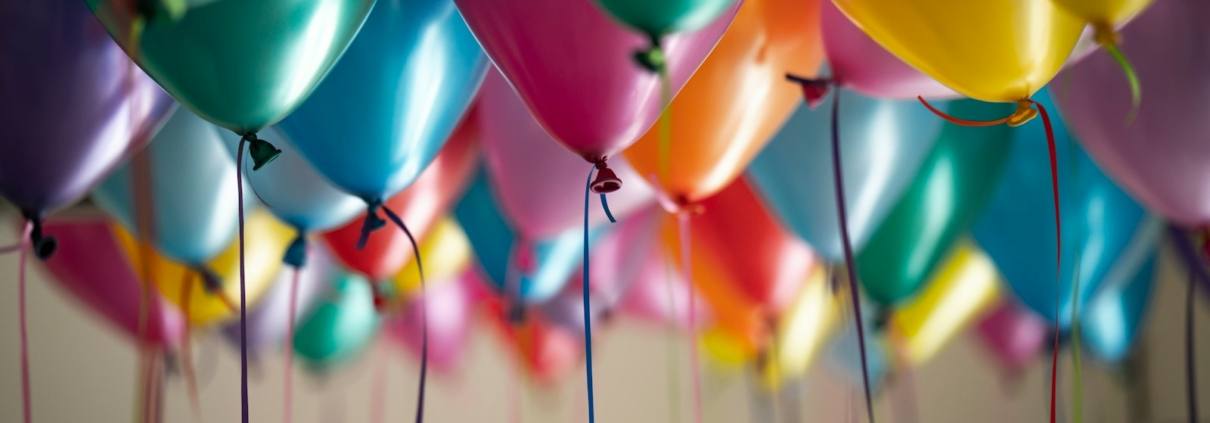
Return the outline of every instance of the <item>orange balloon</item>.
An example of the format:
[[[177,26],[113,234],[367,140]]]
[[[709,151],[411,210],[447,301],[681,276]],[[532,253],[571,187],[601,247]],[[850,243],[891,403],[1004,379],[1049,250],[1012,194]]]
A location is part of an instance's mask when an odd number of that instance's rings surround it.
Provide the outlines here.
[[[801,96],[799,86],[785,81],[786,72],[815,75],[824,56],[819,26],[820,6],[816,0],[747,0],[714,50],[665,111],[671,123],[665,169],[661,169],[661,122],[656,124],[638,141],[624,152],[624,156],[643,177],[662,189],[664,194],[680,204],[692,203],[713,195],[737,177],[799,104]]]

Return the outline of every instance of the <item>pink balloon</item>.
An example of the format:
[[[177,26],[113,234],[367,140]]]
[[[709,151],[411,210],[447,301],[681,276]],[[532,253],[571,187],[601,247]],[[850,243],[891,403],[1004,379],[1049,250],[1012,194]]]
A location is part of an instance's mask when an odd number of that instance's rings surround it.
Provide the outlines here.
[[[822,20],[823,40],[827,57],[833,76],[840,85],[871,97],[888,98],[914,98],[919,95],[928,98],[948,98],[957,97],[956,93],[905,63],[884,49],[856,26],[830,1],[823,1]]]
[[[532,240],[553,237],[568,229],[582,224],[583,208],[579,200],[583,195],[585,178],[590,166],[560,148],[534,119],[522,101],[499,72],[491,71],[481,88],[478,108],[483,146],[487,160],[487,166],[504,213],[524,237]],[[623,159],[619,157],[611,161],[610,166],[626,184],[624,189],[609,195],[609,202],[615,217],[622,219],[631,212],[655,200],[654,192]],[[606,219],[604,214],[595,211],[589,215],[594,225]]]
[[[1121,70],[1108,54],[1099,51],[1060,74],[1052,85],[1052,93],[1069,128],[1102,168],[1147,207],[1181,224],[1193,226],[1210,223],[1210,165],[1210,110],[1206,99],[1210,91],[1210,29],[1204,18],[1210,15],[1210,2],[1198,0],[1158,0],[1122,31],[1121,49],[1134,65],[1142,87],[1141,103],[1133,121],[1127,120],[1132,108],[1130,91]]]
[[[434,284],[427,289],[427,319],[429,343],[429,363],[435,371],[448,374],[456,370],[469,339],[474,300],[469,287],[483,282],[477,280],[477,272],[469,270],[456,280]],[[422,337],[419,310],[416,299],[412,299],[404,311],[388,322],[389,338],[395,340],[418,358],[422,347]]]
[[[135,341],[139,335],[139,322],[140,302],[144,289],[138,273],[124,255],[108,222],[100,217],[54,220],[45,223],[44,231],[58,240],[58,247],[55,254],[43,263],[53,275],[52,281]],[[152,293],[146,329],[143,339],[153,344],[173,346],[178,344],[184,331],[184,321],[180,313],[159,296],[157,292]]]
[[[634,52],[647,45],[648,41],[613,20],[591,0],[455,0],[456,5],[487,53],[524,100],[539,122],[562,144],[590,161],[612,155],[634,142],[657,120],[661,107],[659,83],[657,76],[640,68],[632,58]],[[666,38],[664,42],[672,91],[677,92],[709,53],[728,26],[738,8],[738,3],[706,28]],[[544,163],[522,162],[513,165],[540,166]]]
[[[977,333],[984,344],[997,361],[1010,371],[1019,371],[1025,369],[1041,352],[1046,342],[1048,326],[1044,320],[1010,301],[1005,301],[981,321],[977,327]]]

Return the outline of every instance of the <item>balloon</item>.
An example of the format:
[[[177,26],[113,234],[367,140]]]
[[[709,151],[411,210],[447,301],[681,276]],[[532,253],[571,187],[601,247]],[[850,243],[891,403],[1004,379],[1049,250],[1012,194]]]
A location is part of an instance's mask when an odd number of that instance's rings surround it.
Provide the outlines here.
[[[827,360],[831,368],[839,371],[841,375],[853,385],[861,386],[865,380],[863,373],[862,354],[854,321],[849,319],[836,333],[828,347]],[[887,345],[883,339],[869,335],[874,333],[873,316],[868,313],[864,315],[865,349],[866,367],[869,376],[868,381],[869,387],[872,392],[878,392],[879,386],[885,381],[890,364]],[[839,312],[843,315],[852,315],[852,309],[845,307]],[[847,305],[851,301],[847,299],[840,299]],[[868,311],[867,304],[863,304],[862,308]]]
[[[765,366],[762,373],[763,381],[767,387],[778,388],[784,380],[797,378],[804,375],[821,351],[837,325],[841,298],[834,296],[826,278],[826,273],[823,267],[817,265],[793,304],[786,313],[779,317],[770,354],[771,365]]]
[[[158,345],[174,346],[180,342],[184,331],[184,320],[179,312],[158,295],[151,295],[145,322],[146,326],[140,338],[140,305],[145,283],[140,276],[140,270],[124,257],[118,246],[119,240],[103,218],[97,216],[84,218],[69,218],[47,222],[45,228],[47,234],[55,237],[61,244],[56,253],[43,262],[54,278],[50,278],[53,283],[63,289],[133,340]]]
[[[245,167],[243,174],[246,181],[252,188],[255,194],[278,218],[302,232],[321,231],[346,223],[364,209],[364,204],[361,200],[342,191],[321,175],[298,151],[293,142],[276,129],[267,129],[258,135],[283,151],[273,164],[252,172]],[[225,132],[221,138],[232,158],[236,157],[241,137]]]
[[[738,176],[799,104],[800,89],[784,80],[786,72],[813,76],[819,67],[823,53],[818,31],[819,15],[817,1],[777,0],[747,0],[713,51],[665,111],[671,122],[666,129],[663,124],[653,127],[625,152],[625,156],[640,174],[662,190],[667,197],[681,204],[695,203],[720,191]],[[635,0],[609,0],[602,3],[629,3]],[[663,139],[664,130],[670,131],[670,139]],[[655,4],[673,4],[685,2],[669,1]],[[636,3],[653,4],[649,0]],[[668,150],[661,152],[665,142]]]
[[[302,317],[308,315],[322,297],[329,295],[331,281],[339,275],[339,267],[335,260],[323,247],[309,249],[305,268],[282,267],[258,303],[248,311],[246,322],[246,340],[249,352],[253,354],[283,345],[288,343],[290,295],[292,280],[297,272],[298,282],[296,294],[295,324],[301,324]],[[238,348],[241,337],[239,321],[234,321],[225,325],[222,330],[224,337]]]
[[[279,126],[316,168],[341,188],[367,201],[383,200],[412,184],[437,154],[468,107],[488,65],[487,60],[451,0],[382,1],[375,7],[348,51],[311,96]]]
[[[1011,145],[1012,129],[1004,125],[983,128],[947,125],[911,183],[856,257],[862,286],[874,302],[884,306],[893,306],[910,298],[934,275],[934,270],[950,252],[956,239],[971,227],[987,203],[1003,171]],[[966,100],[950,102],[948,108],[956,114],[976,118],[986,116],[993,119],[1011,112],[1011,106]]]
[[[895,0],[836,0],[836,5],[874,40],[904,61],[965,96],[989,102],[1013,102],[1026,99],[1049,82],[1068,58],[1083,28],[1083,22],[1061,10],[1050,0],[992,0],[971,2],[963,0],[929,0],[906,2]]]
[[[889,324],[892,337],[896,339],[895,345],[905,357],[908,365],[920,366],[931,358],[978,316],[994,305],[999,295],[996,269],[990,258],[969,241],[961,241],[934,275],[928,285],[921,294],[893,312]]]
[[[920,95],[926,98],[951,97],[955,95],[953,91],[903,62],[874,41],[839,11],[831,1],[823,1],[821,17],[822,34],[828,65],[831,69],[833,82],[866,96],[896,99],[910,99]]]
[[[614,17],[623,23],[654,39],[676,32],[696,30],[707,25],[725,11],[743,0],[671,0],[655,2],[640,0],[596,0],[599,4]]]
[[[373,4],[373,0],[322,0],[303,2],[288,0],[215,0],[192,6],[180,17],[140,13],[134,3],[123,0],[85,0],[109,32],[137,63],[176,99],[209,121],[240,134],[257,131],[275,123],[291,112],[314,88],[340,56],[361,26]]]
[[[490,188],[485,172],[481,171],[463,197],[454,208],[454,214],[468,236],[486,281],[492,285],[496,292],[523,303],[540,303],[552,297],[559,292],[570,276],[581,264],[583,244],[585,240],[580,228],[571,228],[551,238],[532,240],[522,239],[505,220]],[[587,241],[592,246],[604,231],[602,226],[591,231]]]
[[[134,159],[118,168],[97,187],[92,196],[97,205],[129,230],[138,232],[137,203],[140,162],[145,162],[149,169],[147,183],[154,222],[151,234],[154,246],[168,257],[189,264],[201,264],[216,255],[235,238],[238,217],[230,211],[237,209],[236,170],[220,139],[220,129],[202,120],[187,109],[181,108],[175,112],[146,149],[138,153]]]
[[[1125,120],[1132,110],[1130,93],[1121,82],[1121,73],[1113,60],[1105,55],[1095,55],[1065,71],[1055,83],[1054,93],[1064,118],[1086,149],[1109,174],[1149,209],[1185,226],[1199,226],[1210,222],[1210,189],[1201,182],[1210,178],[1210,144],[1190,141],[1202,139],[1210,130],[1204,93],[1210,90],[1210,43],[1210,31],[1201,18],[1210,14],[1210,5],[1197,1],[1162,0],[1144,12],[1123,31],[1122,51],[1135,61],[1138,76],[1147,92],[1132,121]]]
[[[571,372],[575,371],[582,355],[581,341],[567,331],[546,321],[540,313],[527,313],[523,321],[515,322],[506,319],[508,306],[497,297],[485,302],[483,309],[496,332],[505,346],[520,363],[527,376],[533,381],[546,386],[552,386]]]
[[[178,262],[157,251],[153,251],[147,265],[152,277],[151,281],[162,295],[184,312],[191,326],[202,327],[239,317],[240,279],[240,250],[238,241],[231,241],[220,253],[204,262],[196,264]],[[249,216],[246,223],[247,242],[243,252],[246,269],[246,294],[249,306],[254,305],[267,290],[282,267],[281,258],[293,236],[291,229],[265,212],[256,212]],[[128,259],[137,268],[142,268],[143,259],[141,250],[146,247],[129,232],[118,225],[114,225],[119,243]]]
[[[379,316],[373,304],[373,292],[369,282],[361,277],[353,274],[345,274],[331,280],[331,291],[302,322],[298,327],[293,340],[293,352],[311,368],[324,369],[347,361],[365,349],[377,333],[379,325]]]
[[[0,70],[0,123],[5,129],[5,142],[0,143],[0,194],[33,219],[76,201],[92,188],[117,162],[142,146],[172,107],[172,103],[153,81],[135,67],[104,33],[86,8],[76,0],[49,0],[34,2],[8,0],[0,2],[0,17],[5,23],[0,32]]]
[[[385,204],[397,212],[419,239],[423,239],[429,230],[461,195],[475,168],[478,152],[477,140],[479,135],[476,119],[468,115],[450,138],[443,150],[413,185],[387,200]],[[375,281],[385,280],[399,273],[403,266],[412,260],[410,242],[401,231],[380,231],[370,238],[363,249],[357,248],[364,218],[364,214],[346,224],[322,235],[331,250],[348,268]]]
[[[662,108],[657,76],[641,69],[625,58],[644,44],[643,38],[622,28],[588,0],[455,0],[456,4],[485,50],[541,123],[554,138],[574,152],[590,161],[598,161],[619,151],[634,142],[657,119]],[[665,51],[669,68],[669,92],[676,93],[708,54],[724,31],[736,9],[732,7],[705,29],[667,38]]]
[[[471,249],[470,242],[460,226],[452,218],[444,217],[433,226],[419,243],[429,287],[435,282],[439,283],[457,278],[466,271],[471,261],[473,252]],[[421,285],[417,263],[409,261],[402,270],[395,275],[392,280],[394,291],[407,297],[415,296]]]
[[[1061,9],[1096,26],[1106,26],[1111,27],[1123,23],[1140,12],[1150,4],[1153,0],[1053,0]]]
[[[1011,300],[1004,300],[977,324],[977,333],[980,340],[996,361],[1010,371],[1016,373],[1024,371],[1033,360],[1038,357],[1046,346],[1048,328],[1046,322]]]
[[[535,120],[516,93],[497,71],[489,72],[482,88],[477,111],[483,135],[483,147],[490,179],[499,196],[502,211],[524,237],[534,239],[550,237],[582,224],[582,207],[575,201],[567,201],[582,196],[584,188],[582,182],[587,169],[582,161],[567,154]],[[625,189],[610,196],[609,203],[614,216],[622,220],[633,211],[654,201],[654,193],[638,176],[624,160],[614,160],[612,167],[623,180],[635,182]],[[593,225],[606,221],[604,214],[593,213],[590,218]],[[536,166],[529,163],[541,163]]]
[[[458,365],[470,339],[474,301],[469,291],[469,285],[483,283],[476,280],[475,272],[464,272],[461,276],[457,276],[426,291],[425,304],[427,313],[422,320],[428,324],[427,352],[430,366],[435,370],[442,373],[451,373],[458,369]],[[397,318],[391,318],[386,324],[388,333],[414,356],[419,357],[424,343],[422,339],[420,308],[411,303]]]
[[[973,229],[976,240],[994,261],[1014,294],[1028,308],[1063,330],[1070,325],[1073,299],[1082,305],[1103,283],[1110,268],[1130,245],[1145,241],[1158,230],[1148,220],[1143,209],[1103,174],[1071,138],[1062,123],[1056,120],[1055,130],[1060,183],[1063,250],[1060,270],[1056,268],[1053,245],[1054,217],[1050,205],[1052,196],[1046,149],[1034,138],[1014,138],[1008,168],[985,212]],[[1072,287],[1078,272],[1080,292],[1073,296]],[[1044,92],[1039,102],[1049,105],[1049,94]],[[1013,131],[1023,137],[1029,131]]]
[[[849,229],[854,252],[859,251],[910,183],[941,131],[940,122],[915,102],[870,99],[842,90],[827,95],[841,95],[840,132]],[[834,193],[829,132],[830,114],[800,107],[767,147],[755,159],[749,171],[752,181],[771,208],[788,228],[811,245],[821,257],[834,262],[843,258]]]
[[[1092,355],[1108,362],[1116,362],[1125,358],[1137,339],[1154,292],[1155,266],[1157,251],[1156,243],[1159,239],[1153,238],[1150,247],[1136,250],[1145,257],[1124,258],[1115,263],[1115,269],[1110,272],[1117,277],[1108,277],[1114,282],[1106,282],[1100,291],[1095,294],[1084,308],[1080,310],[1080,338]]]

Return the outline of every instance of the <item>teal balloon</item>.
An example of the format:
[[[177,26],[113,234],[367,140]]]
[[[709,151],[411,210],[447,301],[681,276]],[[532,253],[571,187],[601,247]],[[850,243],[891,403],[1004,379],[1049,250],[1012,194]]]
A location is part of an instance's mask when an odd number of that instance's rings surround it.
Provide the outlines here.
[[[191,5],[179,17],[162,10],[143,20],[142,31],[134,31],[139,25],[130,5],[145,3],[126,0],[85,0],[110,33],[136,62],[172,96],[207,120],[238,133],[260,130],[279,121],[302,102],[342,54],[364,21],[375,0],[211,0]]]
[[[496,292],[519,302],[528,304],[544,302],[557,294],[581,266],[584,243],[582,228],[571,228],[547,239],[537,240],[522,240],[514,227],[507,222],[495,198],[486,172],[481,169],[463,197],[455,207],[454,214],[468,236],[486,280]],[[605,226],[601,225],[590,230],[588,242],[590,246],[596,243],[606,231]]]
[[[384,199],[410,185],[437,154],[470,104],[488,66],[488,61],[451,0],[380,1],[345,55],[311,97],[278,126],[317,169],[345,191],[369,201]]]
[[[942,122],[914,101],[872,99],[844,90],[834,90],[828,96],[840,94],[839,120],[842,162],[850,238],[855,252],[859,252],[908,187],[924,159],[928,156],[942,128]],[[749,167],[750,179],[782,222],[824,258],[833,262],[842,261],[843,257],[833,183],[830,98],[815,110],[802,105]]]
[[[366,349],[378,332],[380,321],[378,313],[374,307],[372,289],[368,281],[362,277],[351,273],[347,273],[335,278],[330,292],[298,326],[293,339],[293,352],[311,367],[324,368],[350,360]]]
[[[1151,301],[1154,289],[1154,272],[1156,257],[1155,239],[1142,253],[1146,255],[1140,260],[1123,259],[1115,268],[1122,267],[1120,279],[1106,282],[1104,286],[1090,301],[1081,312],[1080,323],[1080,339],[1092,355],[1107,362],[1117,362],[1126,357],[1138,337]]]
[[[597,0],[597,2],[617,20],[650,36],[658,37],[676,32],[696,30],[709,24],[725,10],[731,7],[737,0]]]
[[[930,280],[937,265],[948,256],[955,241],[969,230],[988,201],[1001,176],[1014,128],[1003,125],[988,127],[969,127],[947,124],[910,185],[858,255],[856,261],[862,286],[872,300],[882,306],[893,306],[911,297]],[[1012,113],[1013,105],[961,100],[949,102],[945,108],[953,115],[976,120],[992,120]]]
[[[1050,111],[1055,130],[1062,225],[1062,267],[1056,267],[1055,225],[1048,150],[1040,117],[1015,130],[1006,172],[985,212],[973,229],[975,239],[993,260],[1010,289],[1023,305],[1062,329],[1070,327],[1072,308],[1077,302],[1081,308],[1102,285],[1110,269],[1135,238],[1151,230],[1145,210],[1103,173],[1071,136],[1055,110],[1048,91],[1043,91],[1034,96]],[[1079,277],[1079,292],[1072,293],[1077,273]]]
[[[157,250],[172,258],[188,264],[203,264],[230,244],[237,231],[237,201],[236,170],[232,158],[223,145],[221,129],[201,119],[185,108],[178,108],[143,151],[109,175],[93,192],[92,199],[104,211],[133,233],[139,233],[134,185],[135,161],[146,160],[151,168],[148,185],[154,224],[153,243]],[[245,204],[254,204],[251,198]]]

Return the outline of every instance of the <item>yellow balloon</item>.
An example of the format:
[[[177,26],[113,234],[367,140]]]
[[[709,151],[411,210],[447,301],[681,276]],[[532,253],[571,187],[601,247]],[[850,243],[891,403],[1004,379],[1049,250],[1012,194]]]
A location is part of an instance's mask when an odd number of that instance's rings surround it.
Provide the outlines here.
[[[715,369],[725,371],[733,371],[741,369],[744,365],[752,361],[756,355],[756,351],[750,347],[749,342],[734,335],[729,330],[716,327],[705,331],[701,334],[700,341],[701,350],[707,362],[711,364]]]
[[[909,64],[958,92],[969,97],[989,102],[1011,102],[1026,99],[1049,82],[1060,69],[1073,49],[1084,27],[1084,21],[1058,7],[1050,0],[835,0],[836,5],[854,22],[883,47]]]
[[[937,271],[922,292],[903,307],[894,311],[891,317],[890,326],[892,340],[908,365],[916,366],[929,359],[977,317],[992,306],[999,295],[998,276],[993,262],[969,240],[962,240]]]
[[[237,316],[239,298],[239,247],[237,239],[223,251],[206,263],[206,267],[218,277],[222,286],[221,296],[211,293],[205,289],[201,276],[187,265],[172,260],[148,247],[150,260],[149,267],[151,281],[163,297],[177,306],[187,317],[191,326],[200,327],[218,323]],[[250,215],[246,221],[245,239],[246,292],[249,306],[255,303],[266,290],[282,267],[282,257],[295,232],[287,225],[278,221],[265,211],[259,211]],[[140,272],[143,267],[143,256],[139,250],[145,247],[126,230],[115,224],[111,226],[122,248],[134,269]]]
[[[419,243],[427,283],[442,282],[459,276],[466,268],[470,262],[471,248],[467,237],[463,230],[453,219],[446,217],[439,221]],[[409,297],[419,289],[420,283],[418,268],[414,260],[410,260],[393,279],[395,291],[404,297]]]
[[[833,293],[827,282],[824,266],[817,266],[794,303],[779,320],[769,358],[769,362],[762,371],[762,378],[766,387],[775,390],[780,386],[782,380],[804,375],[837,326],[841,301],[845,298]]]
[[[1074,15],[1091,23],[1095,26],[1110,27],[1124,23],[1148,6],[1153,0],[1052,0],[1063,9]]]

